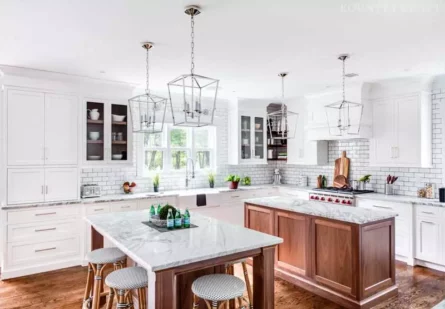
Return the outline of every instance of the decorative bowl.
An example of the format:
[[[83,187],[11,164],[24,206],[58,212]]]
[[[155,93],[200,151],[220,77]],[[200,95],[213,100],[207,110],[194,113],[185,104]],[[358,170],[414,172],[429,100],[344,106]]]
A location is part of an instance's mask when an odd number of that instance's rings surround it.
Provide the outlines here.
[[[115,122],[120,122],[124,121],[124,120],[126,116],[124,115],[118,115],[112,114],[112,120]]]
[[[161,220],[159,217],[159,215],[153,215],[150,220],[153,224],[159,227],[167,227],[167,220]]]
[[[255,129],[257,130],[261,129],[261,124],[257,123],[256,125],[255,123]]]
[[[112,157],[113,160],[121,160],[123,157],[123,155],[121,154],[113,154]]]
[[[100,136],[100,132],[96,132],[92,131],[94,132],[89,132],[89,136],[90,140],[98,140]]]

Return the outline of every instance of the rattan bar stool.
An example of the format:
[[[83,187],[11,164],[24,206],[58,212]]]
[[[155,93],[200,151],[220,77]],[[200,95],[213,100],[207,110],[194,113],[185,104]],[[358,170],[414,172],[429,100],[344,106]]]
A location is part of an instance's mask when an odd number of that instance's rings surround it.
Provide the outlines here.
[[[246,259],[242,259],[240,260],[234,261],[226,264],[226,273],[232,275],[234,275],[234,265],[236,264],[240,264],[242,265],[244,278],[247,289],[248,301],[248,308],[253,309],[253,297],[252,288],[249,277],[247,269],[247,266]]]
[[[107,295],[107,293],[103,291],[103,273],[106,267],[113,264],[115,271],[126,266],[126,255],[120,250],[116,248],[103,248],[92,251],[87,254],[86,259],[88,262],[88,269],[87,282],[84,295],[83,304],[83,308],[99,309],[100,298]]]
[[[116,270],[110,273],[105,280],[106,285],[110,288],[110,292],[106,309],[111,309],[115,293],[117,296],[117,308],[131,308],[133,305],[131,291],[136,289],[138,293],[138,309],[146,309],[147,303],[146,290],[148,286],[148,278],[147,271],[141,267],[131,267],[127,268]]]
[[[227,274],[214,274],[203,276],[195,280],[192,285],[193,299],[193,309],[198,307],[198,303],[201,298],[207,304],[207,309],[222,309],[230,300],[237,299],[239,307],[240,308],[244,309],[242,296],[246,287],[244,281],[235,276]]]

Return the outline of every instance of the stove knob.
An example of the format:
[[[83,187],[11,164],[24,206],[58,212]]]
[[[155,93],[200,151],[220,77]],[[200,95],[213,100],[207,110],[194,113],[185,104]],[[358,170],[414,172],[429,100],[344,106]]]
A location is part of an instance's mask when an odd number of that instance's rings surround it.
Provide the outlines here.
[[[321,201],[325,201],[325,198],[323,197],[320,198]]]
[[[316,195],[315,200],[319,200],[319,197],[317,196]]]
[[[332,198],[328,198],[328,202],[332,202],[334,200]]]
[[[348,200],[347,203],[348,205],[352,205],[352,201],[350,200]]]
[[[346,204],[346,200],[342,200],[342,204]]]
[[[336,198],[335,203],[340,203],[340,201],[341,200],[337,199]]]
[[[315,197],[314,196],[310,196],[310,199],[314,199]]]

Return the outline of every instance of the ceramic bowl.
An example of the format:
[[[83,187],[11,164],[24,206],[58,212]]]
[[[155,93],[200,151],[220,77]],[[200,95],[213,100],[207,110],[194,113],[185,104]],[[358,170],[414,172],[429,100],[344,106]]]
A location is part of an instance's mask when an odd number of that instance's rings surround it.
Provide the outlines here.
[[[124,120],[126,116],[124,115],[118,115],[112,114],[112,120],[115,122],[120,122],[124,121]]]
[[[259,130],[260,128],[261,130],[261,124],[255,124],[255,129]]]
[[[123,155],[121,154],[113,154],[112,157],[113,160],[121,160],[123,157]]]
[[[100,132],[89,132],[89,136],[90,140],[98,140],[100,136]]]
[[[150,218],[152,219],[150,219],[153,224],[159,227],[167,227],[167,220],[161,220],[159,217],[159,215],[155,215]]]
[[[101,158],[101,156],[95,155],[90,155],[86,158],[88,158],[88,160],[100,160]]]

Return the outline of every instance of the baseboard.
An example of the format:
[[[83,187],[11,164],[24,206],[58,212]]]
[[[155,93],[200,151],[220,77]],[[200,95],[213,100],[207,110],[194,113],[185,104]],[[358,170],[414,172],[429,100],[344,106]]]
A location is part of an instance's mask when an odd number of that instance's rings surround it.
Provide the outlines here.
[[[1,280],[5,280],[14,278],[41,273],[65,268],[70,267],[82,265],[82,261],[77,258],[75,259],[67,260],[55,263],[42,265],[37,265],[30,267],[16,268],[8,269],[3,268],[0,278]]]
[[[424,261],[415,259],[414,261],[415,265],[417,265],[429,268],[440,271],[445,272],[445,267],[444,265],[440,265],[435,263],[429,262]]]
[[[415,264],[415,259],[411,257],[412,258],[404,256],[396,255],[396,260],[402,262],[407,263],[407,265],[412,266],[416,265]]]

